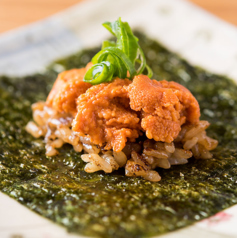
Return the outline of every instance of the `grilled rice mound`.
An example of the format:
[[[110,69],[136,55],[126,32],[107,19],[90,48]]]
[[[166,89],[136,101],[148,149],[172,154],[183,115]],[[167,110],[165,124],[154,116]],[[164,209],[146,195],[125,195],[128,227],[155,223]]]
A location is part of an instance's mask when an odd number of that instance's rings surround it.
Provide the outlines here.
[[[189,90],[174,82],[162,81],[158,82],[143,75],[136,76],[133,81],[116,79],[111,83],[105,83],[93,86],[83,81],[84,74],[91,65],[89,63],[86,68],[69,70],[64,72],[59,75],[46,101],[32,104],[33,120],[26,125],[26,131],[36,138],[45,137],[46,156],[53,156],[58,153],[57,149],[68,143],[72,145],[75,151],[82,153],[81,158],[86,162],[85,171],[90,173],[102,170],[106,173],[110,173],[115,170],[125,166],[125,176],[140,176],[147,180],[157,182],[162,178],[154,168],[158,167],[168,169],[173,165],[186,164],[192,156],[197,159],[209,159],[213,157],[210,151],[216,148],[218,142],[206,135],[206,130],[210,124],[206,121],[199,121],[200,111],[198,103]]]

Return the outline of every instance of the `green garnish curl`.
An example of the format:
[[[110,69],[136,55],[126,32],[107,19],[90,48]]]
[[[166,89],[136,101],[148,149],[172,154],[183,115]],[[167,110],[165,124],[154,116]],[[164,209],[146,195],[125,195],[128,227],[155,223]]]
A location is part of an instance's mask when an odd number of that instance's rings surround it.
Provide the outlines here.
[[[123,79],[128,77],[129,72],[129,79],[131,79],[136,75],[143,73],[144,69],[146,68],[148,73],[148,77],[152,77],[152,71],[146,63],[146,59],[142,50],[138,43],[138,38],[134,36],[130,27],[127,22],[122,22],[120,17],[117,21],[113,22],[106,22],[102,25],[113,34],[117,38],[117,42],[108,41],[104,41],[102,46],[102,50],[95,55],[92,59],[93,66],[85,73],[84,81],[93,84],[93,85],[112,81],[116,77]],[[141,65],[136,70],[135,64]]]

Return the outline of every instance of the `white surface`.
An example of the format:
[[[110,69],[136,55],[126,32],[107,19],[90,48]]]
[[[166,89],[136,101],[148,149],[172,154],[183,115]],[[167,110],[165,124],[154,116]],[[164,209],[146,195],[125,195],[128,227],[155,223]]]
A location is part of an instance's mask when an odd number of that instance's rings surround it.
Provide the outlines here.
[[[16,201],[10,198],[6,195],[0,192],[0,237],[3,238],[66,238],[64,237],[71,238],[77,238],[81,236],[70,234],[63,228],[54,224],[54,223],[31,211],[27,208],[21,205]]]
[[[178,53],[194,65],[198,65],[213,72],[227,75],[237,81],[237,28],[230,25],[212,16],[189,3],[183,0],[121,0],[116,2],[109,0],[88,0],[43,21],[0,35],[0,74],[17,75],[31,74],[37,71],[41,71],[53,60],[70,54],[83,48],[98,45],[105,38],[109,36],[107,32],[100,24],[105,21],[115,21],[120,15],[123,21],[128,21],[133,28],[139,28],[152,38],[156,39],[172,50]],[[17,235],[26,238],[51,238],[80,237],[76,235],[68,235],[65,229],[41,217],[22,206],[15,201],[0,193],[0,238],[12,238]],[[201,237],[217,238],[222,237],[237,237],[237,205],[210,218],[183,229],[159,237],[167,238],[190,237],[194,238]]]

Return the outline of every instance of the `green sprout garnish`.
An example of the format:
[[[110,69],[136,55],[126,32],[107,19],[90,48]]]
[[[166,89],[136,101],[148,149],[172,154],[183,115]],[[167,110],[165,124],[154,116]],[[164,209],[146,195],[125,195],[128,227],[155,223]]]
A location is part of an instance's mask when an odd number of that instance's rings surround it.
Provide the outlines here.
[[[146,60],[143,52],[138,42],[138,38],[134,36],[134,35],[128,23],[126,22],[122,22],[120,17],[117,21],[113,22],[106,22],[102,25],[109,31],[117,38],[117,42],[109,41],[103,41],[102,48],[92,59],[93,66],[85,73],[84,81],[93,84],[93,85],[112,81],[116,76],[122,79],[126,78],[133,79],[134,76],[142,73],[146,67],[148,73],[148,77],[151,77],[153,73],[149,66],[146,64]],[[135,64],[141,65],[136,70]]]

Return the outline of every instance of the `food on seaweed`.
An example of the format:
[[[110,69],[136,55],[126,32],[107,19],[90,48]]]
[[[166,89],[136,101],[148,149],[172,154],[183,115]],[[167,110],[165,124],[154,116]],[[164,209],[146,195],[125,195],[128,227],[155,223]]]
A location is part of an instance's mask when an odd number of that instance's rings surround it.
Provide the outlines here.
[[[138,50],[144,56],[137,39],[132,33],[130,27],[120,19],[112,23],[105,24],[118,38],[117,44],[105,43],[106,47],[93,58],[92,63],[88,63],[87,68],[74,69],[60,73],[46,101],[32,104],[34,122],[29,122],[26,127],[27,131],[36,137],[44,136],[46,144],[46,156],[53,156],[58,153],[56,149],[61,147],[65,143],[71,144],[75,151],[86,153],[81,156],[82,160],[88,163],[85,167],[85,172],[94,172],[100,170],[109,173],[125,166],[125,175],[130,176],[140,176],[151,181],[160,181],[160,175],[154,169],[158,167],[168,169],[171,165],[184,164],[192,157],[207,159],[213,157],[209,151],[214,149],[217,145],[217,141],[207,136],[205,130],[210,124],[206,121],[200,121],[200,110],[198,102],[188,89],[175,82],[159,81],[153,80],[142,73],[146,66],[146,61],[143,56],[141,66],[137,71],[134,65],[137,59]]]
[[[147,76],[141,75],[135,77],[133,81],[116,79],[112,82],[88,87],[87,83],[81,81],[81,85],[89,88],[83,93],[75,94],[61,90],[73,85],[76,77],[76,85],[80,85],[78,81],[81,77],[80,73],[85,71],[78,71],[79,74],[77,78],[73,69],[74,77],[66,83],[59,84],[62,80],[62,74],[60,74],[46,102],[39,102],[32,105],[34,122],[28,122],[26,130],[35,137],[45,136],[46,148],[46,155],[53,156],[57,154],[56,148],[60,148],[65,143],[71,144],[76,152],[85,151],[81,159],[88,163],[84,171],[91,172],[102,170],[108,173],[125,166],[126,176],[141,176],[152,181],[160,181],[160,176],[154,169],[158,167],[168,169],[171,165],[187,163],[190,157],[202,158],[206,159],[213,157],[209,151],[214,149],[217,145],[217,141],[207,136],[205,130],[210,124],[206,121],[199,121],[200,112],[198,103],[189,91],[177,83],[162,81],[158,82],[150,80]],[[139,138],[145,132],[148,138],[143,141]],[[71,109],[71,113],[62,110],[60,108]],[[153,94],[148,92],[153,89]],[[70,75],[70,70],[66,73]]]
[[[60,148],[65,142],[73,145],[75,151],[89,153],[82,155],[82,159],[88,163],[84,169],[88,172],[103,170],[108,173],[125,166],[127,176],[141,176],[152,181],[160,181],[160,176],[153,168],[159,167],[168,169],[171,165],[187,163],[187,159],[193,155],[197,158],[211,158],[212,156],[209,151],[216,147],[217,141],[206,136],[205,130],[210,124],[205,121],[199,121],[200,112],[198,103],[189,91],[177,83],[171,82],[150,80],[147,76],[141,75],[135,77],[133,81],[117,79],[110,83],[105,83],[91,87],[88,83],[82,81],[85,70],[77,70],[73,69],[59,75],[46,102],[36,103],[32,105],[34,122],[29,122],[26,128],[34,137],[45,136],[46,148],[46,155],[51,156],[58,154],[56,148]],[[148,138],[144,142],[136,143],[136,139],[145,132]],[[130,149],[126,148],[126,141],[130,141]],[[78,85],[80,90],[76,90]]]

